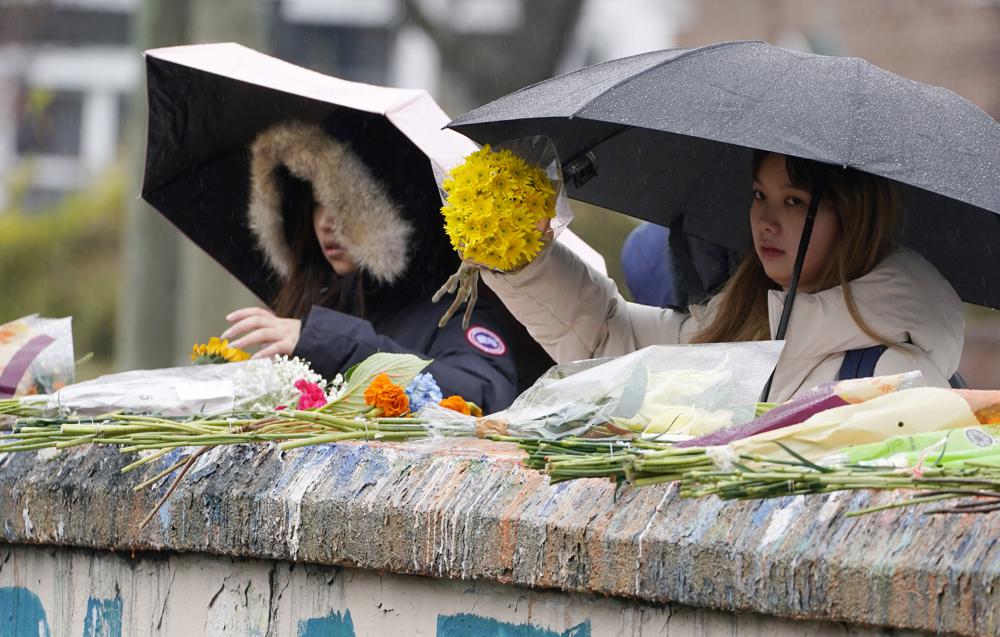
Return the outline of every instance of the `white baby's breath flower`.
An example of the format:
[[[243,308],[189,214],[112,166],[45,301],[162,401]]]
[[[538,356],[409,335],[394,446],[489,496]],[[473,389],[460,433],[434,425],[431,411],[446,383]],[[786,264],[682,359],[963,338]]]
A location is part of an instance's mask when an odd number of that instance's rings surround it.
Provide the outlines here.
[[[242,373],[234,379],[236,398],[235,403],[238,410],[269,411],[280,405],[286,405],[298,399],[299,393],[294,384],[297,380],[303,379],[318,386],[325,391],[327,382],[304,361],[296,357],[278,356],[271,360],[261,360],[259,365],[248,365]]]
[[[328,388],[328,399],[331,401],[338,399],[342,396],[346,388],[345,380],[342,374],[338,373],[329,383]]]

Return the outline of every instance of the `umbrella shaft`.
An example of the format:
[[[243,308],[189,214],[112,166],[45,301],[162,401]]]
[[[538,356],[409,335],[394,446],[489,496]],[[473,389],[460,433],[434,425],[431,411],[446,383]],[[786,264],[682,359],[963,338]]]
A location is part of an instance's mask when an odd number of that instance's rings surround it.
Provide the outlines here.
[[[774,340],[783,340],[785,337],[805,257],[810,241],[814,223],[822,194],[822,182],[818,176],[813,185],[809,205],[803,227],[797,252],[790,283],[786,293],[783,309]],[[761,394],[760,402],[767,402],[774,375],[773,371]]]

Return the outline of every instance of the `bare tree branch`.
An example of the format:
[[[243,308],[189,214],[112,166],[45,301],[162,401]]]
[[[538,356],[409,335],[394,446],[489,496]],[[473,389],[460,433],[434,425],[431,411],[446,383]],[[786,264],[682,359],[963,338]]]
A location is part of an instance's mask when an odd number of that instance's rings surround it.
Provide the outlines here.
[[[569,43],[582,10],[583,0],[521,0],[522,23],[519,28],[511,32],[497,35],[469,35],[456,32],[447,25],[437,23],[428,16],[417,0],[404,0],[407,21],[425,32],[436,43],[441,55],[442,65],[449,80],[461,82],[469,96],[478,103],[483,103],[527,85],[550,77],[554,74],[563,50]]]

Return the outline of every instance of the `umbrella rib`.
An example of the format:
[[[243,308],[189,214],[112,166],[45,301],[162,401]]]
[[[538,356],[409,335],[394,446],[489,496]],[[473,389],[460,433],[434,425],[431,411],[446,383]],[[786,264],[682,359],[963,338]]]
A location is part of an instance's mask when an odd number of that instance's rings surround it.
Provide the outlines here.
[[[855,77],[854,88],[855,92],[850,125],[849,124],[850,135],[848,153],[848,165],[854,165],[857,146],[857,141],[859,114],[861,109],[860,88],[861,83],[860,78],[862,67],[861,61],[854,57],[855,73]]]
[[[759,40],[753,40],[751,41],[733,41],[720,43],[688,50],[678,56],[665,61],[659,62],[641,71],[623,79],[615,83],[574,110],[570,117],[574,117],[578,115],[585,109],[592,105],[594,101],[625,84],[637,79],[649,72],[661,67],[675,62],[702,54],[716,49],[751,43],[764,44]]]
[[[386,116],[392,113],[398,112],[416,102],[422,98],[425,92],[421,89],[417,89],[417,93],[403,100],[388,107],[382,115]],[[447,128],[447,124],[441,126],[441,129]]]

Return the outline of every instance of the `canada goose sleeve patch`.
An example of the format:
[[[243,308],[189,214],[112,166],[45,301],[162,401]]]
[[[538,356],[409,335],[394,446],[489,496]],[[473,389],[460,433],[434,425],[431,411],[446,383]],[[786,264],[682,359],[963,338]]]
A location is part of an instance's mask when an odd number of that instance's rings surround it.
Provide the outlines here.
[[[504,341],[493,331],[481,326],[472,326],[466,332],[466,337],[469,343],[477,349],[490,355],[501,356],[507,352],[507,347]]]

